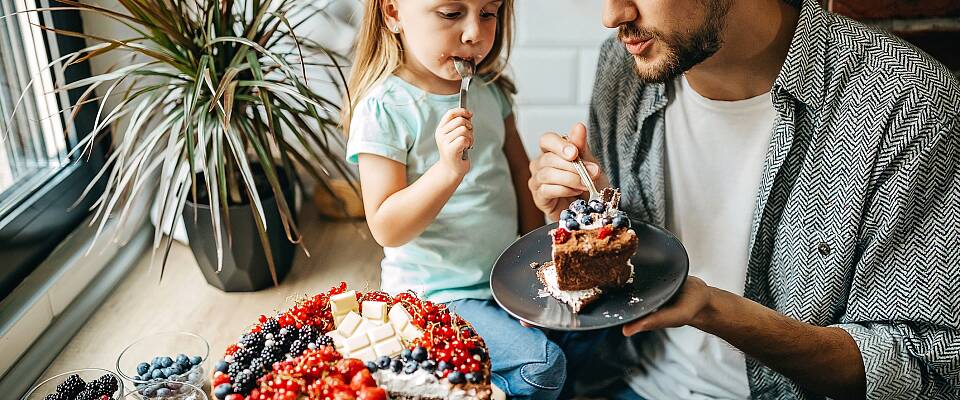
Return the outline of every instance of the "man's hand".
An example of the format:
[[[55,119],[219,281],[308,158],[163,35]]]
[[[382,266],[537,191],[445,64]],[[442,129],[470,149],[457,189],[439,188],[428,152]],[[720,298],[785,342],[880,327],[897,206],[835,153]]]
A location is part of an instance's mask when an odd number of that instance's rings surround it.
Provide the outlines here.
[[[624,325],[622,329],[625,336],[630,336],[640,332],[690,325],[696,327],[698,326],[706,312],[708,312],[713,288],[705,284],[700,278],[689,276],[680,291],[672,301],[655,312],[640,319]]]
[[[566,139],[555,133],[550,132],[543,135],[540,140],[541,156],[530,163],[531,178],[528,183],[530,190],[533,194],[536,205],[550,218],[554,220],[559,219],[559,213],[588,190],[580,178],[573,163],[580,156],[596,186],[601,188],[609,185],[605,177],[601,175],[599,166],[587,147],[586,138],[586,128],[579,123],[574,126]]]

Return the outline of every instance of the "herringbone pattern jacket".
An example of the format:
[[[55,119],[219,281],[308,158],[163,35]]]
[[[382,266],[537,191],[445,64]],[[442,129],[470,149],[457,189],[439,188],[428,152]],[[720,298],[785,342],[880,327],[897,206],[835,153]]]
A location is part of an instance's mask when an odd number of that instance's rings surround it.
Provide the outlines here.
[[[745,296],[792,318],[812,324],[844,328],[858,344],[866,370],[868,398],[960,398],[960,118],[960,84],[945,68],[904,42],[823,10],[814,0],[805,0],[788,56],[773,86],[773,103],[778,113],[755,206]],[[634,60],[613,37],[602,49],[591,106],[589,144],[611,182],[625,193],[621,205],[633,216],[663,226],[665,216],[663,166],[665,126],[664,113],[669,85],[640,83],[632,69]],[[755,398],[815,398],[786,377],[748,358],[747,367],[751,391]]]

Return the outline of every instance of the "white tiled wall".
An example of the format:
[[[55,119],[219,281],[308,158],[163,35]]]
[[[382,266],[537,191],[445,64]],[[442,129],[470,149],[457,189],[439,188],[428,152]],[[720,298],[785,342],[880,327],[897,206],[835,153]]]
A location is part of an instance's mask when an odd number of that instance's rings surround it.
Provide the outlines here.
[[[615,31],[603,27],[601,19],[602,3],[598,1],[570,0],[516,0],[517,29],[511,62],[512,72],[518,87],[516,114],[520,133],[529,155],[533,156],[539,153],[538,140],[543,133],[549,131],[565,133],[576,122],[586,122],[588,106],[600,43]]]

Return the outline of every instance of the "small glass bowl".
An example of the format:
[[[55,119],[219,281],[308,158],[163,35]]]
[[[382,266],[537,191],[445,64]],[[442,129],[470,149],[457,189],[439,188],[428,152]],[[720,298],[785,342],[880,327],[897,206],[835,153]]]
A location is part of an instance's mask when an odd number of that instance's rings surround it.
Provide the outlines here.
[[[103,369],[95,368],[87,368],[67,372],[51,377],[41,382],[29,390],[22,398],[22,400],[42,400],[49,394],[55,393],[58,385],[65,381],[72,375],[76,374],[85,382],[91,382],[105,375],[110,375],[117,379],[118,389],[111,395],[111,399],[120,399],[125,390],[123,379],[114,372]]]
[[[125,379],[133,383],[134,389],[139,389],[145,386],[162,382],[185,383],[198,387],[203,387],[207,380],[206,366],[210,348],[208,342],[200,336],[189,332],[161,332],[141,338],[129,345],[120,353],[116,364],[117,372]],[[183,364],[177,362],[178,355],[185,355],[189,360],[199,356],[199,362],[195,364],[191,362]],[[141,362],[150,365],[147,373],[142,375],[138,372],[138,366]],[[169,357],[173,363],[166,366],[162,359]],[[160,374],[154,375],[154,370],[161,370]]]
[[[187,383],[170,381],[170,380],[143,384],[138,388],[128,393],[122,400],[208,400],[209,397],[202,387],[192,385]]]

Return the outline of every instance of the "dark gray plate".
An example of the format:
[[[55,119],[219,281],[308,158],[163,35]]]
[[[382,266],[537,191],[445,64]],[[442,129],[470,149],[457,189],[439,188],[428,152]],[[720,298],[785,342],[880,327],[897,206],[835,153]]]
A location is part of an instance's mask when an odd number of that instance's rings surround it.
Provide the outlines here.
[[[536,275],[536,271],[529,266],[531,262],[543,263],[551,260],[551,238],[547,232],[558,225],[554,223],[537,229],[520,238],[502,253],[493,268],[490,281],[493,297],[502,308],[515,317],[532,325],[555,330],[571,331],[594,330],[621,325],[649,314],[670,300],[683,284],[688,273],[688,256],[681,243],[667,231],[649,224],[635,224],[633,228],[640,240],[636,254],[631,258],[635,273],[634,282],[619,291],[605,291],[598,300],[573,314],[569,306],[549,296],[541,296],[540,291],[543,287]]]

